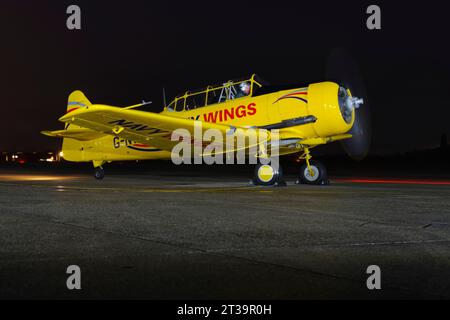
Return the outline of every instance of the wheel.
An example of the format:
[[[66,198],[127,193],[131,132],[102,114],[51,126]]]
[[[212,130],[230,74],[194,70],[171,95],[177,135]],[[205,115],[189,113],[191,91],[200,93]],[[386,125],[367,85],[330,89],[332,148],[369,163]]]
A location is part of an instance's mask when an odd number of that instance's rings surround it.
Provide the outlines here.
[[[279,165],[277,170],[272,166],[268,164],[258,164],[255,168],[254,177],[253,181],[255,185],[263,185],[267,186],[270,185],[279,184],[282,180],[282,169]]]
[[[310,172],[306,163],[303,164],[300,169],[300,183],[318,185],[322,185],[329,184],[329,183],[325,166],[321,163],[317,161],[312,161],[311,160],[310,165],[312,171],[312,175]]]
[[[98,167],[96,168],[95,169],[94,175],[95,179],[100,180],[104,178],[105,174],[103,168]]]

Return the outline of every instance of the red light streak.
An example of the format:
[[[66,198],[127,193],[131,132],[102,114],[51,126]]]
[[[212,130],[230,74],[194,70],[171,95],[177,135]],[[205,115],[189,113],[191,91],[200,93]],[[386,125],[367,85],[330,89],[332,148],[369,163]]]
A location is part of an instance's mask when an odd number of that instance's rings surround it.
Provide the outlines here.
[[[334,181],[339,182],[363,183],[382,184],[397,184],[420,185],[450,185],[450,181],[441,180],[419,179],[409,180],[411,179],[393,179],[385,178],[381,179],[361,178],[341,178],[337,179],[333,179]]]

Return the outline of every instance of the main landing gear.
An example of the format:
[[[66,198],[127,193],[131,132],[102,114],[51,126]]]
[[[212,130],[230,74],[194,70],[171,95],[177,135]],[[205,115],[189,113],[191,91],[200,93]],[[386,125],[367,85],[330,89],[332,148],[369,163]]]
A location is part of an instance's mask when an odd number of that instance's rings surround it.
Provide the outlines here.
[[[287,186],[283,178],[283,172],[281,167],[278,162],[270,161],[267,164],[259,163],[255,166],[254,177],[251,181],[252,185],[273,186]],[[264,145],[260,145],[259,156],[261,159],[263,158],[267,160],[269,159],[269,156]]]
[[[295,184],[324,185],[328,185],[329,182],[326,169],[324,165],[318,161],[311,161],[312,157],[310,153],[309,148],[305,148],[302,155],[298,159],[306,161],[300,168],[299,177]],[[259,164],[255,166],[254,177],[251,182],[255,185],[270,186],[287,186],[283,178],[283,174],[281,166],[279,165],[275,167],[271,164]]]
[[[300,171],[299,178],[296,182],[296,184],[324,185],[328,185],[329,182],[326,169],[324,165],[318,161],[311,161],[311,156],[308,148],[305,148],[303,153],[299,159],[305,160],[305,163],[300,167]]]
[[[95,179],[100,180],[102,180],[103,179],[105,175],[104,170],[102,167],[102,166],[104,163],[104,161],[93,161],[94,169],[94,175]]]
[[[274,167],[271,163],[269,164],[260,164],[256,165],[254,175],[252,182],[254,185],[271,186],[269,185],[280,186],[286,186],[286,184],[282,177],[283,177],[282,169],[280,165]]]

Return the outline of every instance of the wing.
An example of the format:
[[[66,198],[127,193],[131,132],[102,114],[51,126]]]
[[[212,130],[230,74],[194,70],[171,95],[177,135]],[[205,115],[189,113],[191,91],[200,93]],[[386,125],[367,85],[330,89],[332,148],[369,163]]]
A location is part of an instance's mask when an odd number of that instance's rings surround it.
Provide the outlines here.
[[[44,131],[41,131],[42,134],[53,137],[66,138],[70,138],[81,141],[87,141],[100,138],[106,135],[104,134],[90,129],[82,128],[78,128],[74,129],[68,130]]]
[[[220,131],[224,137],[223,150],[236,150],[235,146],[238,135],[254,136],[256,139],[260,139],[259,143],[270,140],[270,133],[266,130],[257,130],[243,128],[239,128],[229,125],[197,121],[193,120],[176,117],[169,115],[102,105],[93,105],[88,107],[79,109],[62,116],[59,120],[63,122],[72,124],[98,132],[100,134],[116,135],[125,139],[150,145],[165,150],[171,150],[181,140],[171,141],[172,133],[178,129],[183,129],[188,131],[191,137],[195,137],[195,132],[201,126],[201,132],[211,128]],[[225,137],[233,135],[234,139],[225,139]],[[228,142],[230,146],[224,144]],[[253,146],[247,145],[246,148]],[[263,131],[264,135],[260,134]]]

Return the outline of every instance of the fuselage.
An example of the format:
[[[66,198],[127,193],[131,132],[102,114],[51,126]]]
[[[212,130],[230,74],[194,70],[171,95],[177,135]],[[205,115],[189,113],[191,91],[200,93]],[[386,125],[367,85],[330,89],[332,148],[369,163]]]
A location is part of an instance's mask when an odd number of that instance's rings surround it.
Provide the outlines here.
[[[278,128],[280,140],[287,140],[292,138],[303,139],[330,137],[346,133],[352,127],[354,119],[354,112],[350,121],[346,121],[342,116],[338,99],[339,85],[332,82],[321,82],[306,86],[259,94],[257,90],[250,95],[227,100],[222,102],[193,107],[189,105],[187,94],[182,109],[166,107],[161,113],[169,116],[230,125],[238,127]],[[107,135],[98,139],[87,141],[79,141],[72,139],[64,139],[63,145],[64,159],[71,161],[113,161],[159,159],[170,159],[170,151],[157,149],[151,146],[122,139],[116,136]],[[299,148],[283,152],[292,153],[300,151]],[[314,120],[307,122],[293,121],[301,119]]]

